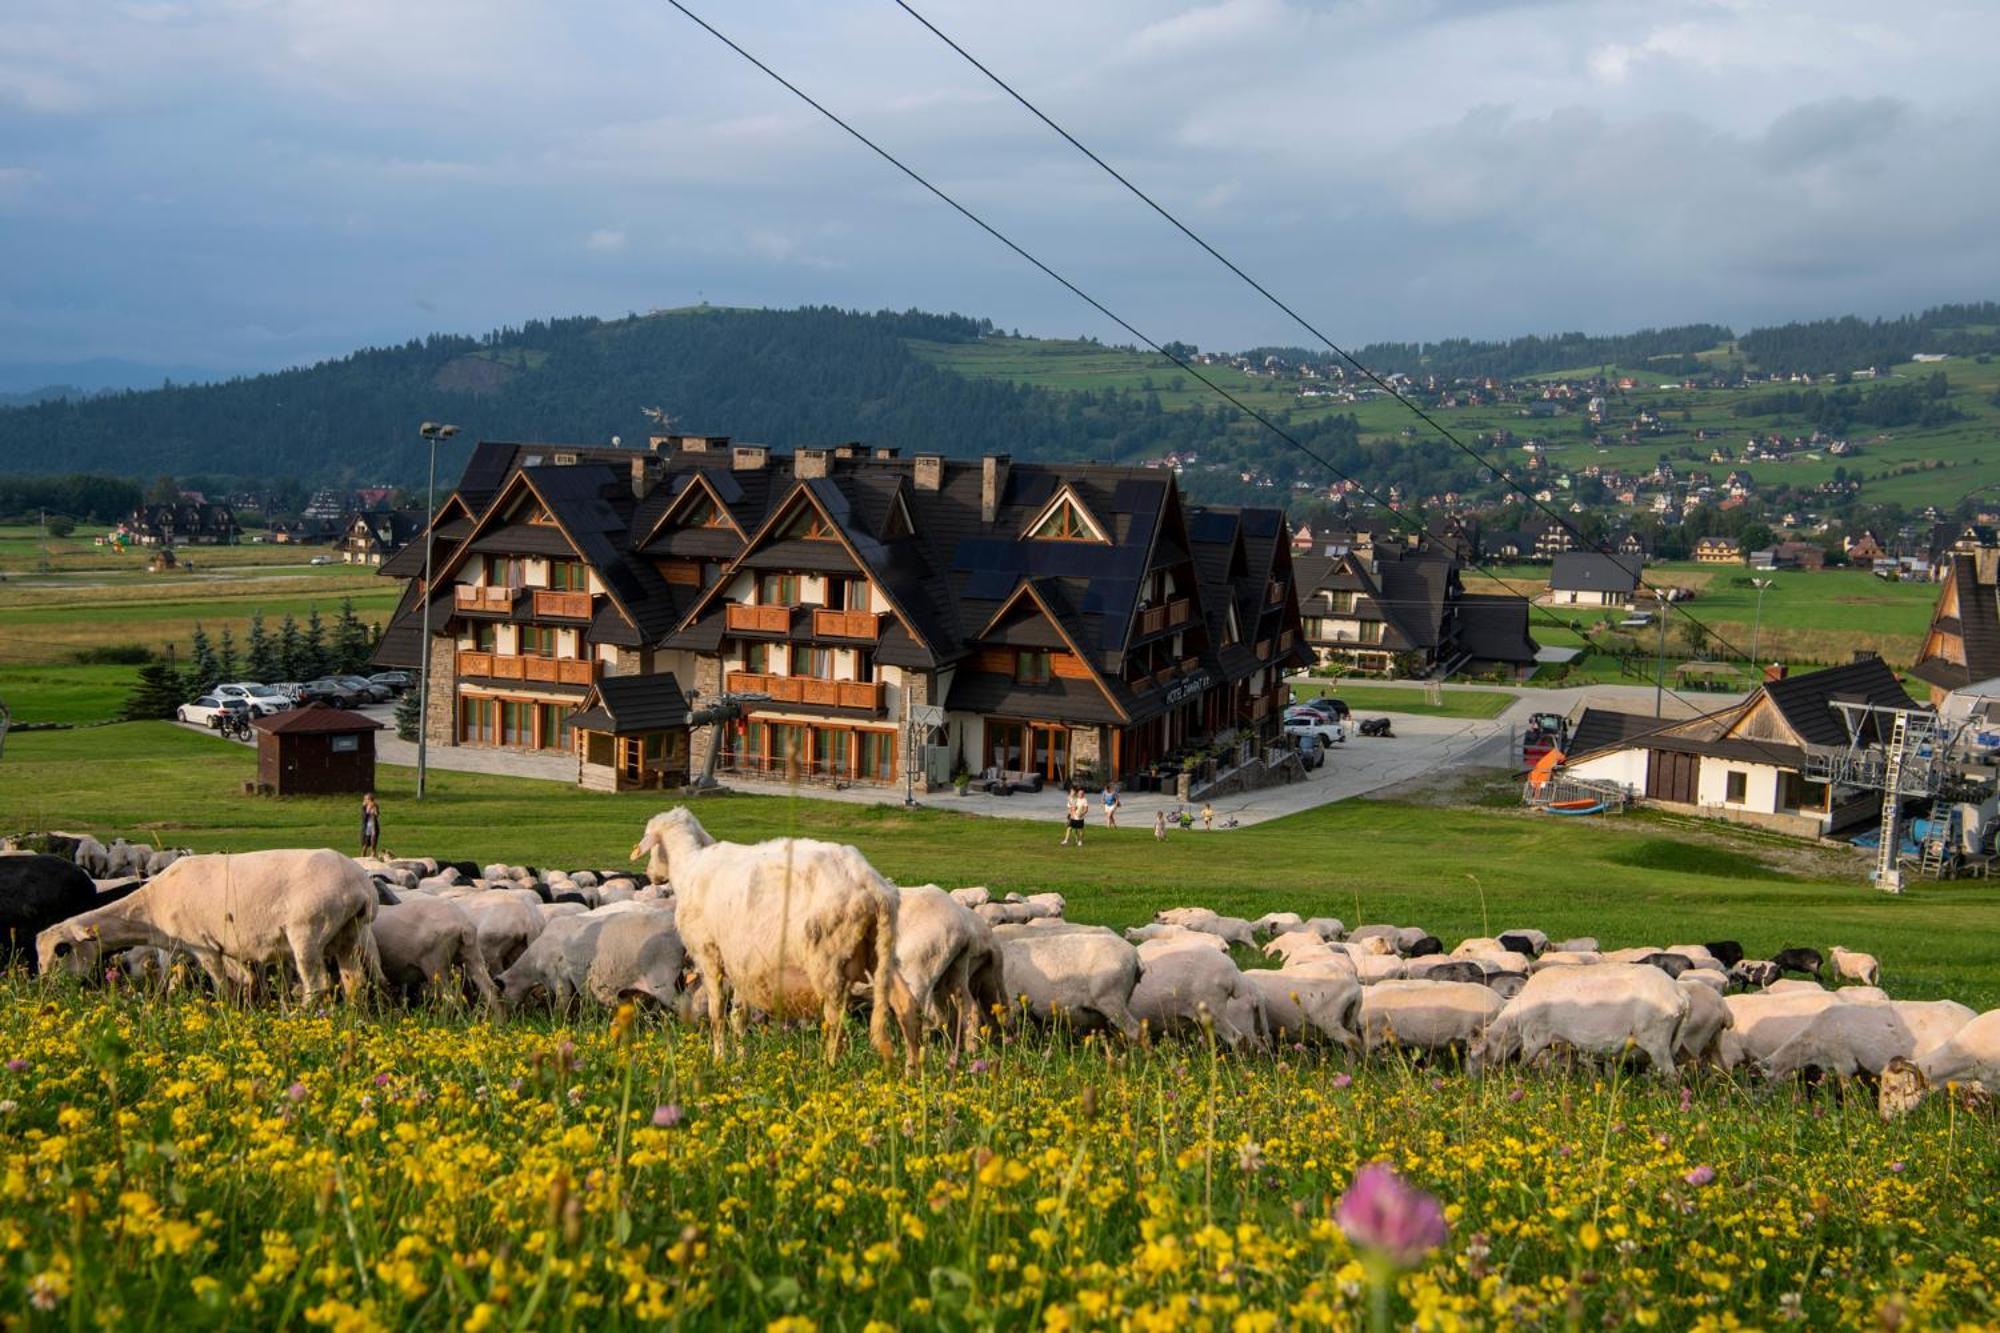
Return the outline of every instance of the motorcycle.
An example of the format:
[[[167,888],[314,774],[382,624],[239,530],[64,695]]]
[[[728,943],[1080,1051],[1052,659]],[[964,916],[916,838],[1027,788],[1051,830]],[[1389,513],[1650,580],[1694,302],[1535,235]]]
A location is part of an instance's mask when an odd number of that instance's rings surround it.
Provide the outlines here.
[[[1390,718],[1371,718],[1360,721],[1358,729],[1361,735],[1369,737],[1393,737]]]

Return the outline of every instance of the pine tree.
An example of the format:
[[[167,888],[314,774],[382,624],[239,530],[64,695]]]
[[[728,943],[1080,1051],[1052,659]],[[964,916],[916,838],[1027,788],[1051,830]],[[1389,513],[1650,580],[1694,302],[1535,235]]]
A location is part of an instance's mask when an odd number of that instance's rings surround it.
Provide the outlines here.
[[[407,742],[414,743],[418,740],[420,717],[420,686],[407,691],[398,699],[394,712],[395,731],[399,738]]]
[[[315,604],[310,610],[301,650],[306,675],[315,678],[327,674],[333,669],[327,643],[326,629]]]
[[[283,677],[290,681],[302,681],[310,678],[310,674],[305,669],[306,664],[298,627],[293,616],[288,613],[281,623],[276,645],[276,652]]]
[[[344,598],[333,634],[333,653],[338,671],[345,673],[359,672],[365,668],[373,645],[367,626],[355,615],[351,598]]]
[[[253,612],[247,642],[247,670],[252,678],[266,683],[285,678],[283,666],[275,646],[265,630],[262,611]]]
[[[232,680],[236,678],[239,664],[232,628],[226,625],[221,629],[218,654],[218,662],[220,674],[223,678]]]
[[[221,680],[219,663],[203,626],[198,622],[193,630],[186,681],[189,690],[195,692],[206,690]]]
[[[121,719],[133,721],[172,718],[184,697],[182,684],[178,674],[167,661],[154,661],[141,668],[137,683],[122,705]]]

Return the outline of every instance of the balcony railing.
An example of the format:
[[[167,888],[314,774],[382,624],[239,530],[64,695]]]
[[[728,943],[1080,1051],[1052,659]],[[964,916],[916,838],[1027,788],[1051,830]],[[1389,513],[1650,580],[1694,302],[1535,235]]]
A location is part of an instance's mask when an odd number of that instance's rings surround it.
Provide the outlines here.
[[[592,616],[591,595],[588,591],[535,589],[532,595],[533,614],[539,617],[587,620]]]
[[[725,609],[725,626],[728,631],[782,634],[790,632],[793,608],[783,605],[761,605],[730,603]]]
[[[505,613],[510,611],[519,590],[511,587],[503,586],[459,584],[454,588],[455,605],[458,609]]]
[[[1177,598],[1163,604],[1145,609],[1140,614],[1140,635],[1148,635],[1157,633],[1171,626],[1180,624],[1187,619],[1190,608],[1190,598]]]
[[[598,677],[601,664],[594,660],[544,657],[497,653],[485,650],[460,650],[457,655],[458,675],[521,682],[585,686],[591,685]]]
[[[1251,705],[1251,715],[1253,719],[1262,719],[1271,715],[1275,710],[1278,697],[1277,691],[1269,691],[1253,699]]]
[[[813,611],[813,633],[815,637],[852,639],[872,642],[879,639],[882,613],[862,611],[843,611],[818,608]]]
[[[880,682],[840,681],[810,677],[781,676],[743,671],[727,672],[726,687],[731,693],[760,693],[768,695],[773,702],[863,710],[880,715],[884,706],[884,685]]]

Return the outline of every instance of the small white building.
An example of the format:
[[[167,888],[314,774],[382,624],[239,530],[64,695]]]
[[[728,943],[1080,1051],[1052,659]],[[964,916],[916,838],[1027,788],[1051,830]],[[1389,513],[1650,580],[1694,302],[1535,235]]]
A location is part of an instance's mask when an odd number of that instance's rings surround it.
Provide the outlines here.
[[[1551,605],[1608,607],[1630,607],[1639,583],[1642,558],[1596,552],[1565,551],[1555,556],[1544,602]]]

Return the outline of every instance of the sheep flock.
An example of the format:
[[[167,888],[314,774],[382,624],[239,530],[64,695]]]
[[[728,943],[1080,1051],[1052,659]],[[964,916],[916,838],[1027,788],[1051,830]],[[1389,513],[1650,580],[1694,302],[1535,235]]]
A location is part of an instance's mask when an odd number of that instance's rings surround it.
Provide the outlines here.
[[[1949,1084],[1980,1093],[2000,1081],[2000,1009],[1981,1014],[1953,1001],[1893,999],[1876,958],[1857,950],[1793,948],[1755,960],[1730,940],[1605,949],[1593,938],[1555,939],[1526,927],[1446,945],[1423,928],[1272,912],[1252,920],[1182,906],[1126,931],[1068,921],[1062,894],[992,896],[985,888],[894,885],[854,847],[798,837],[739,845],[715,840],[680,806],[650,819],[630,857],[644,870],[556,870],[423,859],[358,860],[324,849],[200,855],[81,835],[44,834],[0,844],[0,959],[97,982],[152,987],[204,984],[231,998],[327,1000],[337,986],[353,1002],[379,990],[404,1001],[445,990],[502,1016],[528,1009],[639,1004],[707,1026],[718,1058],[749,1023],[819,1018],[827,1060],[837,1057],[853,1012],[865,1015],[871,1045],[914,1068],[928,1042],[960,1052],[1004,1032],[1057,1028],[1123,1042],[1196,1040],[1242,1056],[1301,1047],[1326,1047],[1349,1059],[1454,1057],[1467,1071],[1560,1059],[1632,1062],[1666,1078],[1690,1064],[1777,1080],[1805,1076],[1866,1080],[1888,1119]],[[1248,949],[1276,965],[1241,967]]]

